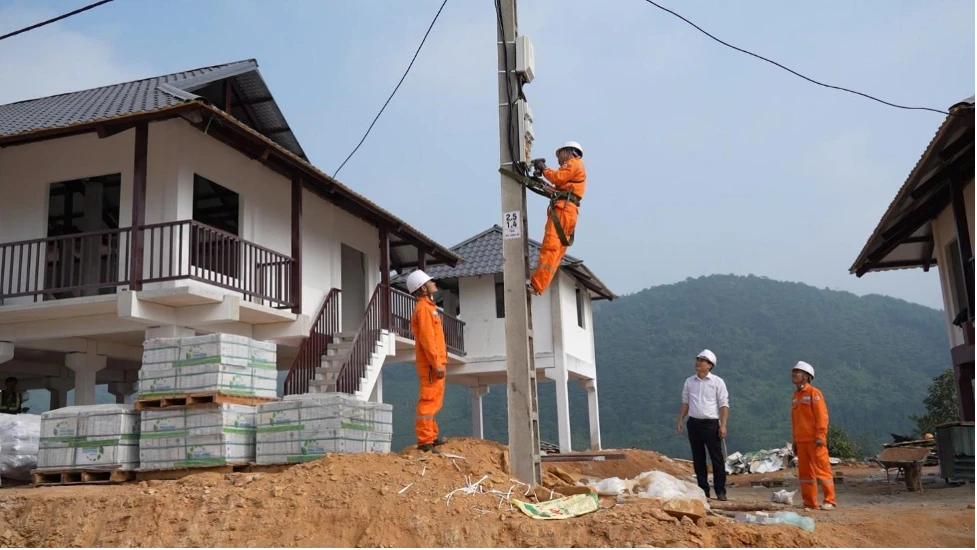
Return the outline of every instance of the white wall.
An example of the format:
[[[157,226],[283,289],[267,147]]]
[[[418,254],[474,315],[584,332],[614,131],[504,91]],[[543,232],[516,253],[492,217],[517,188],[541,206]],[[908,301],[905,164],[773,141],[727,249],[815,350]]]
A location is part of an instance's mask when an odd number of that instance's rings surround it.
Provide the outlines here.
[[[584,327],[582,328],[578,325],[576,303],[576,281],[568,274],[560,272],[558,279],[561,286],[561,302],[562,323],[564,335],[563,343],[566,354],[586,363],[595,364],[592,311],[592,306],[588,292],[584,290],[581,297],[583,301]]]
[[[956,226],[951,207],[946,207],[933,222],[934,246],[943,298],[946,324],[951,347],[964,344],[965,338],[963,330],[952,325],[954,313],[953,299],[951,292],[951,278],[948,268],[948,260],[946,252],[947,245],[956,238]],[[974,185],[972,181],[964,190],[970,235],[972,246],[974,246]]]
[[[476,360],[480,358],[505,357],[505,319],[496,317],[495,279],[493,274],[474,277],[466,277],[459,279],[459,285],[461,316],[465,323],[465,343],[468,361]],[[550,305],[550,292],[548,291],[541,296],[534,297],[532,302],[533,314],[534,350],[537,355],[552,353],[552,315]]]
[[[290,180],[194,128],[182,118],[149,124],[149,152],[147,161],[146,224],[192,219],[194,173],[240,194],[240,237],[283,254],[291,255],[291,184]],[[135,130],[131,130],[102,140],[93,133],[39,142],[0,150],[0,243],[42,238],[47,234],[48,193],[51,183],[121,172],[120,227],[130,227]],[[371,291],[379,282],[378,232],[376,228],[307,191],[303,195],[303,313],[314,316],[329,289],[340,286],[340,244],[345,243],[363,252],[367,259],[367,288]],[[185,234],[184,261],[187,262],[189,236]],[[30,301],[29,297],[22,300],[9,300],[7,304]],[[172,282],[155,285],[175,286]]]

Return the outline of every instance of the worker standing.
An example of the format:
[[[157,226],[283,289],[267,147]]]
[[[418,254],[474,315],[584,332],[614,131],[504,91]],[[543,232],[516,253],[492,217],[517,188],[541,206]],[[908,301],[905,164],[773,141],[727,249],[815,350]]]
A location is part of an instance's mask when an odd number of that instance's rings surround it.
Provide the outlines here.
[[[800,360],[792,369],[792,381],[796,387],[792,401],[792,424],[794,452],[798,460],[798,473],[804,508],[817,509],[817,483],[820,482],[824,496],[823,510],[830,510],[836,508],[835,491],[827,446],[828,412],[822,392],[811,385],[815,374],[813,366]]]
[[[407,281],[408,291],[418,297],[411,322],[411,326],[415,341],[415,362],[420,384],[419,398],[416,410],[415,429],[418,449],[425,452],[440,452],[435,448],[444,444],[445,440],[439,437],[439,428],[434,418],[443,406],[447,360],[446,343],[440,316],[433,298],[437,288],[431,277],[420,269],[409,274]]]
[[[548,188],[551,198],[538,264],[527,287],[532,294],[537,295],[544,293],[550,284],[568,248],[572,243],[578,216],[579,205],[583,197],[586,185],[586,169],[582,160],[583,150],[579,143],[570,141],[566,143],[555,152],[560,166],[558,170],[547,168],[542,160],[536,160],[533,167],[553,185]]]
[[[0,393],[0,413],[9,414],[18,414],[22,413],[23,396],[17,389],[18,379],[12,376],[5,379],[5,384],[3,389]]]
[[[716,355],[706,348],[696,356],[695,367],[696,374],[688,378],[683,385],[681,409],[676,428],[680,435],[683,429],[683,421],[688,413],[688,436],[692,451],[694,468],[698,485],[708,498],[710,494],[706,453],[711,457],[716,498],[721,501],[727,500],[725,483],[726,479],[725,460],[722,449],[722,440],[726,437],[728,413],[728,392],[724,381],[719,377],[711,373],[716,363]]]

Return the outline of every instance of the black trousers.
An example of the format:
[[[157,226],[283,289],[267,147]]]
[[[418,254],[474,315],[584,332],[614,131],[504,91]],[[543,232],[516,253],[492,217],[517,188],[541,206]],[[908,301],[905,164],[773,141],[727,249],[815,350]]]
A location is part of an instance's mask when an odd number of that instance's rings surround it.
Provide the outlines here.
[[[726,478],[725,463],[722,451],[721,439],[719,437],[719,420],[699,419],[690,417],[687,422],[687,431],[692,451],[694,467],[698,486],[703,489],[707,497],[710,495],[706,457],[707,451],[711,459],[713,470],[713,478],[716,496],[722,496],[726,494]]]

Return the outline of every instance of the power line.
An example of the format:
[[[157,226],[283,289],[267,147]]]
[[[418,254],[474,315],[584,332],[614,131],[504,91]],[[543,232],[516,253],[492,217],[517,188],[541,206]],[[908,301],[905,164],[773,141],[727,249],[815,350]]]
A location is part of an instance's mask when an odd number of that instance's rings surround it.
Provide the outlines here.
[[[47,25],[67,18],[107,3],[108,3],[114,0],[102,0],[97,2],[45,21],[21,29],[4,35],[0,36],[0,40],[3,40]]]
[[[378,113],[362,138],[353,150],[334,173],[333,175],[334,179],[345,165],[359,149],[365,141],[370,132],[396,93],[410,71],[419,53],[448,0],[444,0],[434,18],[431,22],[428,28],[415,52],[414,56],[400,80]]]
[[[726,42],[709,33],[685,17],[651,0],[644,0],[648,3],[680,19],[693,27],[713,40],[727,47],[774,65],[799,77],[814,84],[824,87],[854,94],[896,108],[908,110],[918,110],[929,111],[946,115],[951,115],[948,111],[926,107],[918,107],[895,104],[861,92],[838,86],[828,84],[812,79],[777,62]]]

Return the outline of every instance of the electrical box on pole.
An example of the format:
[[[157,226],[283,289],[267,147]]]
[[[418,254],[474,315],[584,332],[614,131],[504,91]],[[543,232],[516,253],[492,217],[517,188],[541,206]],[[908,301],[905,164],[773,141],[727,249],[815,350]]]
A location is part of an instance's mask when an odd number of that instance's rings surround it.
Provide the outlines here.
[[[526,187],[503,172],[501,176],[501,199],[503,214],[504,291],[507,374],[508,430],[510,475],[534,487],[541,482],[541,471],[536,374],[533,342],[531,297],[527,290],[529,271],[528,234],[526,230]],[[528,38],[519,38],[517,33],[516,0],[495,0],[497,26],[500,157],[501,169],[524,175],[530,155],[533,136],[531,111],[521,91],[522,83],[531,81],[534,75],[533,47]]]

